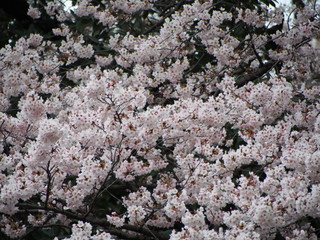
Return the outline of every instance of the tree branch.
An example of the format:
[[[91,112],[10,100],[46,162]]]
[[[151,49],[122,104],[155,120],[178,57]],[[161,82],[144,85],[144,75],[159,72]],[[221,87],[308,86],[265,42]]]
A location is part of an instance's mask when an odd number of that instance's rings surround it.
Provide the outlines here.
[[[254,73],[245,75],[240,77],[236,79],[236,83],[234,84],[238,87],[241,87],[252,81],[253,81],[262,76],[271,70],[278,62],[273,60],[265,64],[261,67],[257,69],[255,69]]]
[[[70,218],[75,220],[88,222],[93,225],[97,225],[106,228],[109,233],[125,239],[138,239],[136,240],[142,239],[140,240],[145,239],[145,236],[153,237],[156,236],[159,240],[163,240],[167,239],[167,238],[164,233],[161,233],[161,231],[152,231],[148,228],[141,228],[140,226],[136,226],[128,224],[124,224],[121,228],[124,230],[129,230],[143,235],[144,236],[135,235],[126,233],[119,229],[113,228],[109,222],[105,220],[92,217],[87,217],[81,216],[70,211],[66,211],[61,209],[56,208],[47,206],[41,206],[30,204],[24,203],[20,203],[16,205],[18,206],[18,207],[26,210],[30,209],[35,210],[43,210],[50,211],[54,213],[58,213],[66,216]]]
[[[162,19],[156,23],[144,32],[143,31],[143,35],[149,34],[150,32],[154,31],[154,29],[158,27],[164,23],[165,19],[166,19],[181,7],[186,1],[187,0],[181,0],[180,2],[176,4],[176,5],[171,11],[164,15]]]

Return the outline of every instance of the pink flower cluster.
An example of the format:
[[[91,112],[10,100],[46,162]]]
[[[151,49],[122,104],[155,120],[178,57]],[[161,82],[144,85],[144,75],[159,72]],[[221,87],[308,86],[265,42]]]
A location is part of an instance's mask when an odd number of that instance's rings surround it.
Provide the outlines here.
[[[82,0],[76,5],[73,15],[65,11],[59,1],[50,1],[45,8],[46,13],[61,22],[61,26],[52,30],[54,35],[62,39],[58,44],[37,34],[32,34],[0,49],[0,151],[0,230],[12,238],[25,236],[28,228],[58,224],[71,229],[71,236],[64,239],[116,239],[130,234],[138,239],[143,235],[156,239],[225,239],[229,240],[252,239],[273,239],[279,234],[287,239],[317,239],[319,232],[309,220],[320,218],[320,86],[318,77],[320,70],[319,51],[310,44],[311,39],[316,38],[319,24],[317,6],[294,9],[294,19],[285,18],[281,9],[269,10],[266,6],[259,10],[235,8],[233,12],[215,8],[215,0],[184,1],[184,5],[169,16],[157,16],[156,21],[163,21],[157,32],[138,35],[114,33],[105,43],[107,54],[101,54],[83,33],[74,32],[68,24],[78,18],[89,17],[105,27],[117,29],[120,21],[127,21],[133,16],[157,7],[155,1],[138,0],[105,1],[100,5],[88,0]],[[258,30],[239,37],[235,28],[244,26]],[[28,13],[34,19],[41,18],[40,10],[30,6]],[[272,33],[258,31],[284,25]],[[110,202],[110,206],[98,206],[105,198]],[[201,53],[210,61],[198,66],[202,60]],[[167,234],[165,238],[156,234],[164,229]],[[28,214],[24,221],[18,218],[19,214]],[[15,106],[17,114],[11,114],[9,110]],[[69,87],[64,85],[66,81],[72,82]],[[230,22],[235,25],[232,29],[228,26]],[[16,106],[11,101],[18,98]]]

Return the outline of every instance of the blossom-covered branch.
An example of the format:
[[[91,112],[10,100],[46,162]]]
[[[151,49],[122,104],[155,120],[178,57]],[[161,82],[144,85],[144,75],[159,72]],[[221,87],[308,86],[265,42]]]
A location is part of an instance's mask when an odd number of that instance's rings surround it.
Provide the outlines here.
[[[201,239],[231,240],[248,239],[320,239],[320,137],[319,30],[319,7],[317,2],[297,1],[291,6],[276,5],[272,0],[249,1],[213,0],[116,0],[101,1],[87,0],[72,1],[70,9],[60,0],[45,1],[28,1],[28,30],[22,29],[20,19],[7,15],[8,20],[0,24],[6,37],[14,26],[17,30],[0,49],[0,238],[19,239],[46,236],[50,239],[146,239],[154,240]],[[49,29],[40,23],[51,22]]]

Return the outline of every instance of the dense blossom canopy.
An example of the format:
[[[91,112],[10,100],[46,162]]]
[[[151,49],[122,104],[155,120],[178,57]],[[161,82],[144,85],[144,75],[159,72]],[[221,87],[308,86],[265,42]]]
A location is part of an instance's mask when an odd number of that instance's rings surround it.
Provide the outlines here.
[[[0,239],[140,239],[247,240],[270,239],[303,240],[320,238],[320,61],[319,7],[316,1],[295,1],[288,7],[277,5],[271,0],[104,0],[73,0],[71,9],[59,0],[45,1],[28,1],[25,20],[12,15],[3,37],[13,26],[17,29],[29,26],[28,30],[10,35],[0,51],[0,215]]]

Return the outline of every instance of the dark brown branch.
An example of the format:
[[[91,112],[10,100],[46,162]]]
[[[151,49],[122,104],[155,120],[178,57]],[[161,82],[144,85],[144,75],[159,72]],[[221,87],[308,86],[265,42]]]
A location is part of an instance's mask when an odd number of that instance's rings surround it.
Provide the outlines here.
[[[38,226],[34,226],[31,230],[26,232],[25,234],[18,238],[21,240],[24,240],[28,238],[28,236],[39,229],[46,228],[57,227],[70,229],[71,231],[71,227],[61,224],[44,224],[46,225]]]
[[[254,44],[252,44],[252,47],[253,51],[259,62],[259,65],[260,67],[264,65],[263,62],[262,58],[261,57],[258,53],[256,49]]]
[[[236,83],[234,84],[238,87],[241,87],[245,85],[250,82],[255,80],[267,73],[277,64],[277,61],[271,61],[267,63],[266,63],[261,67],[257,69],[254,70],[254,73],[245,75],[240,77],[236,79]]]
[[[48,161],[46,169],[43,168],[45,171],[47,175],[48,182],[47,183],[46,193],[45,206],[47,209],[48,205],[49,199],[51,188],[52,183],[53,179],[53,174],[52,176],[51,172],[54,168],[55,167],[50,168],[50,161]]]
[[[296,5],[297,8],[304,8],[305,7],[305,3],[301,0],[292,0],[292,4]]]
[[[166,19],[181,7],[186,1],[187,0],[183,0],[179,1],[173,9],[162,17],[162,19],[160,20],[155,24],[148,29],[144,32],[143,31],[143,35],[149,34],[150,32],[154,31],[154,29],[160,26],[164,23],[165,19]]]
[[[184,74],[184,78],[185,77],[197,67],[204,57],[205,55],[204,52],[194,65],[189,68]]]
[[[84,216],[79,215],[71,212],[72,211],[66,211],[58,208],[41,206],[30,204],[24,203],[20,203],[16,205],[21,209],[30,210],[28,209],[37,210],[43,210],[50,211],[54,213],[58,213],[64,215],[72,220],[85,221],[93,225],[97,225],[106,228],[107,232],[125,239],[145,239],[145,236],[149,236],[152,237],[156,236],[159,240],[164,240],[168,238],[161,234],[162,233],[158,231],[156,232],[151,230],[147,228],[141,228],[140,226],[136,226],[128,224],[124,224],[121,228],[124,230],[128,230],[138,233],[136,234],[141,234],[144,236],[129,234],[113,227],[111,225],[108,221],[102,219],[91,217],[87,217],[85,220]]]

